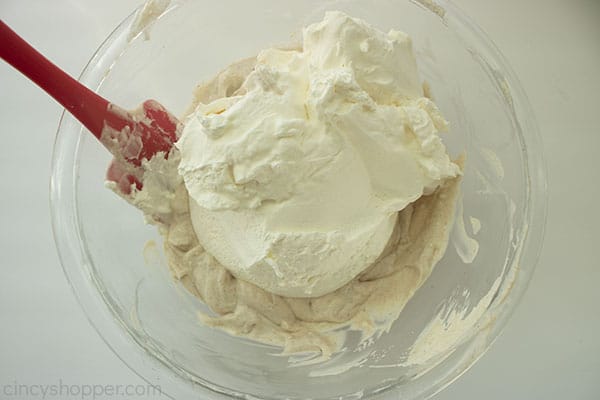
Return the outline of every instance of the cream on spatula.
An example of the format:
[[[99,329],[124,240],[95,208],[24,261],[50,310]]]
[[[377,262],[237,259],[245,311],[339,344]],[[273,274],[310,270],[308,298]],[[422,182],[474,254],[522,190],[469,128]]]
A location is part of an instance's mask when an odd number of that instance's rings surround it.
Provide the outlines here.
[[[116,182],[119,189],[125,194],[129,194],[133,185],[141,190],[144,170],[143,162],[160,153],[167,158],[181,128],[180,122],[160,104],[153,100],[147,100],[136,110],[128,111],[110,102],[84,86],[52,63],[19,36],[0,20],[0,57],[43,89],[84,125],[114,156],[114,160],[107,172],[107,179]]]

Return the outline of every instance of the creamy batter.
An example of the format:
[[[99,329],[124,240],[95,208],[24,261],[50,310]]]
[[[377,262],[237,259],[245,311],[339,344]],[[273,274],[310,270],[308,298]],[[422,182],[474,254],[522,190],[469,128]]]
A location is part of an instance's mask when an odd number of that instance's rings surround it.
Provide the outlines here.
[[[409,36],[398,31],[380,32],[362,21],[338,12],[329,12],[323,21],[304,28],[302,48],[297,50],[266,49],[258,54],[254,67],[233,95],[200,102],[186,122],[181,139],[175,144],[182,154],[179,168],[190,197],[190,216],[199,243],[234,275],[269,292],[288,297],[317,297],[338,289],[369,267],[379,257],[393,230],[398,212],[426,193],[432,193],[443,181],[458,176],[459,168],[450,159],[437,133],[446,129],[446,123],[433,102],[424,96]]]
[[[311,351],[321,353],[325,360],[342,346],[344,337],[335,329],[345,326],[362,331],[365,339],[380,331],[386,331],[398,316],[404,306],[429,275],[437,262],[444,254],[453,220],[460,178],[453,178],[431,195],[422,197],[399,213],[393,233],[383,253],[371,267],[350,282],[333,292],[316,298],[294,298],[275,295],[243,280],[237,279],[199,244],[193,230],[187,205],[187,192],[182,184],[175,199],[176,211],[169,226],[165,230],[165,250],[173,276],[182,282],[189,291],[203,300],[217,314],[213,316],[202,315],[201,318],[206,324],[222,328],[235,335],[245,336],[262,342],[284,347],[284,353]]]
[[[360,330],[366,338],[390,326],[445,252],[454,215],[462,164],[451,162],[438,135],[448,125],[432,102],[423,94],[409,37],[395,30],[385,34],[343,13],[328,13],[323,22],[305,28],[302,50],[265,50],[256,57],[238,62],[198,88],[183,134],[166,161],[161,154],[145,163],[143,190],[133,189],[127,199],[145,212],[147,220],[159,226],[171,272],[189,291],[203,300],[215,313],[200,316],[205,323],[237,335],[284,347],[284,353],[312,351],[326,358],[341,347],[344,337],[341,326]]]

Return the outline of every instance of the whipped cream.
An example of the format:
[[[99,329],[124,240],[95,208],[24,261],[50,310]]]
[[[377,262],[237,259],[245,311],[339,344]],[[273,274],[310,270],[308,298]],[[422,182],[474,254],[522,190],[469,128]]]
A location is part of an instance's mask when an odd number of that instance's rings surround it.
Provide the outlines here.
[[[447,128],[447,124],[432,101],[424,96],[410,39],[406,34],[395,30],[385,33],[340,12],[328,12],[323,21],[304,28],[302,50],[266,49],[259,54],[254,68],[234,95],[199,105],[187,121],[181,138],[176,144],[181,156],[178,170],[187,187],[192,224],[200,245],[235,276],[272,293],[290,297],[317,297],[342,287],[376,261],[387,244],[396,222],[398,212],[425,194],[430,194],[443,182],[460,174],[460,167],[451,161],[438,134]]]

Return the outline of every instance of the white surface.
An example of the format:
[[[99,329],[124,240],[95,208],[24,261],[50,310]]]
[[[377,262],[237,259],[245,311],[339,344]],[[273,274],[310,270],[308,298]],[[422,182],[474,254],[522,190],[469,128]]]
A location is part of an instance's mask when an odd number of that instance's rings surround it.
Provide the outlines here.
[[[600,100],[600,0],[516,0],[498,1],[456,0],[489,34],[509,60],[528,93],[539,121],[545,147],[549,179],[549,213],[545,243],[540,262],[527,294],[496,344],[471,370],[435,399],[600,399],[600,289],[600,265],[597,254],[600,220],[599,197],[600,167],[592,161],[600,149]],[[51,234],[48,200],[48,181],[52,143],[61,108],[32,84],[0,62],[0,134],[5,147],[0,153],[0,179],[4,184],[0,205],[0,248],[3,258],[0,284],[0,389],[5,385],[23,384],[116,385],[144,385],[143,381],[132,372],[109,350],[86,320],[63,277]],[[0,17],[70,74],[77,75],[96,48],[118,22],[138,4],[139,0],[1,0]],[[10,396],[0,391],[0,398],[38,399],[43,396]],[[123,396],[102,396],[95,398],[115,399]]]

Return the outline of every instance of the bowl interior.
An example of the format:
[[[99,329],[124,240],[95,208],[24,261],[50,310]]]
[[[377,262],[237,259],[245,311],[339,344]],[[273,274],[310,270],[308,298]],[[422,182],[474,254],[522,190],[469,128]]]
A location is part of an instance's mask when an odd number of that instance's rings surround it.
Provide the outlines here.
[[[424,7],[420,2],[378,1],[309,1],[277,2],[260,0],[251,2],[173,1],[167,13],[150,26],[149,40],[143,33],[127,43],[131,17],[111,36],[84,73],[84,82],[117,104],[133,108],[147,98],[155,98],[177,114],[182,114],[191,101],[193,88],[235,60],[254,55],[263,48],[300,42],[302,26],[321,19],[325,10],[341,10],[366,20],[383,30],[399,29],[412,36],[422,78],[430,85],[433,97],[452,128],[442,137],[452,155],[467,154],[461,202],[447,252],[388,333],[368,343],[359,343],[357,334],[349,332],[344,351],[323,363],[308,366],[298,362],[301,358],[279,355],[279,349],[234,337],[201,324],[196,313],[207,308],[170,277],[156,228],[144,224],[142,215],[102,185],[110,156],[92,136],[66,117],[60,129],[55,170],[56,189],[72,200],[72,207],[63,210],[56,223],[74,227],[79,241],[70,247],[80,252],[84,264],[73,267],[90,277],[87,287],[74,289],[98,298],[114,319],[105,329],[119,329],[127,333],[129,345],[118,350],[127,363],[130,353],[143,353],[154,372],[146,372],[144,365],[133,368],[156,384],[156,376],[168,376],[181,387],[163,388],[168,395],[210,389],[233,395],[250,395],[269,398],[327,398],[376,394],[391,388],[408,399],[434,392],[467,368],[481,354],[498,332],[492,319],[506,311],[505,294],[512,298],[518,268],[523,289],[534,264],[519,263],[529,221],[531,178],[522,121],[504,69],[491,55],[493,51],[449,5]],[[73,158],[60,158],[60,153],[73,153]],[[65,265],[70,280],[75,272]]]

